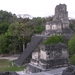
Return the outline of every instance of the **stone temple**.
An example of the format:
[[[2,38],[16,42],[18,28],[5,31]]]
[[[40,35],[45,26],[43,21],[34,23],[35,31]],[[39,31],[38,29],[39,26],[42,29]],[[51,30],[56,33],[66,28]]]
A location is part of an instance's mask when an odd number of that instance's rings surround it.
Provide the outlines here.
[[[47,39],[49,37],[53,35],[63,35],[66,42],[73,37],[74,33],[69,27],[69,23],[68,14],[67,8],[65,4],[60,4],[56,6],[55,9],[55,13],[53,17],[53,21],[47,22],[45,26],[45,31],[44,31],[39,35],[36,34],[36,35],[31,38],[31,41],[28,45],[25,51],[22,51],[24,52],[20,55],[15,64],[18,66],[20,66],[24,64],[31,55],[32,57],[29,64],[27,66],[25,70],[26,73],[35,73],[44,71],[48,71],[53,69],[62,67],[66,67],[70,65],[69,58],[68,49],[66,44],[64,43],[52,44],[44,45],[43,46],[42,41]]]
[[[43,31],[42,35],[49,36],[55,35],[55,34],[59,35],[63,34],[66,38],[66,35],[70,37],[68,38],[69,40],[71,36],[72,38],[73,32],[69,27],[69,23],[68,14],[67,8],[65,4],[60,4],[56,6],[55,9],[55,15],[53,17],[53,21],[47,22],[46,25],[45,29],[46,27],[45,31]]]
[[[69,28],[69,23],[68,16],[68,12],[66,10],[66,5],[65,4],[61,5],[62,4],[58,5],[57,5],[55,9],[55,14],[53,18],[53,21],[51,22],[47,22],[46,26],[46,30],[56,30],[58,32],[62,32],[63,29],[68,28]]]

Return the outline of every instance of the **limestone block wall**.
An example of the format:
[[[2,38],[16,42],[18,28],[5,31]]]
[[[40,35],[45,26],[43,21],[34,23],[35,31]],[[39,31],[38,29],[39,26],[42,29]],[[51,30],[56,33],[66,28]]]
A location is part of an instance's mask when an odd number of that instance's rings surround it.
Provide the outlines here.
[[[46,60],[47,55],[46,57],[46,51],[40,50],[40,59],[42,59]]]
[[[34,51],[33,53],[32,51],[32,56],[31,63],[34,65],[38,65],[39,58],[38,57],[39,53],[38,55],[39,52],[38,51]]]
[[[34,59],[38,60],[38,51],[34,52],[32,52],[32,59]]]
[[[55,13],[53,17],[53,21],[49,22],[46,23],[46,30],[55,30],[60,31],[65,28],[69,28],[69,22],[68,15],[67,8],[65,4],[60,4],[56,6],[55,9]]]
[[[69,24],[63,24],[63,28],[69,28]]]
[[[40,59],[39,65],[43,68],[47,69],[55,67],[66,66],[70,65],[69,64],[69,57],[68,52],[67,45],[63,43],[58,43],[58,44],[44,45],[41,46],[41,51],[42,49],[41,53],[42,52],[41,54],[44,52],[46,57],[44,57],[41,55],[39,56],[41,56]]]
[[[50,28],[51,30],[50,25],[46,25],[46,30],[50,30]]]
[[[61,24],[57,24],[53,23],[55,24],[50,24],[48,25],[47,23],[46,28],[46,30],[58,30],[56,31],[62,30],[62,28]],[[67,25],[66,26],[67,28]],[[65,27],[64,26],[64,28],[65,28]]]

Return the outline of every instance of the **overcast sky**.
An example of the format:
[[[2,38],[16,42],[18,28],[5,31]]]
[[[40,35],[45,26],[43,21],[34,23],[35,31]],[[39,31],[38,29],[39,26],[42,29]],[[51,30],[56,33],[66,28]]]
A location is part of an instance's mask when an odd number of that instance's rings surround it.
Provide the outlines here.
[[[67,6],[68,13],[69,17],[71,17],[75,18],[75,0],[0,0],[0,10],[7,10],[5,11],[11,12],[17,14],[28,14],[34,17],[39,17],[37,16],[41,17],[50,16],[54,15],[54,12],[55,6],[61,3],[61,4],[65,3]]]

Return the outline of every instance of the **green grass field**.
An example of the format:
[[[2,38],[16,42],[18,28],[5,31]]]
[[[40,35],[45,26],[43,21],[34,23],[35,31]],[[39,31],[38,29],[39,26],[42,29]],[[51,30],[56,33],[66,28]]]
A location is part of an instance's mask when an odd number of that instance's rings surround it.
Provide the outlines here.
[[[7,71],[20,71],[24,70],[25,66],[20,67],[14,66],[12,66],[12,61],[11,61],[4,59],[0,59],[0,72]]]

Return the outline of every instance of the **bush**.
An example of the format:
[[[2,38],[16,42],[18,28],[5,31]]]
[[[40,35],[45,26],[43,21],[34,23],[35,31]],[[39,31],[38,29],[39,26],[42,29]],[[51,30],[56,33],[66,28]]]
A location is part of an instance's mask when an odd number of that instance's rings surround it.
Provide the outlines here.
[[[75,54],[75,36],[70,40],[69,40],[68,44],[69,54],[71,55]]]
[[[75,53],[70,59],[71,64],[74,65],[75,65]]]
[[[43,44],[53,44],[60,43],[58,42],[64,43],[64,40],[62,36],[59,36],[56,35],[49,37],[47,40],[43,41]]]
[[[9,44],[10,42],[8,38],[4,35],[0,35],[0,54],[5,54],[9,53]]]
[[[36,25],[38,26],[35,26],[34,31],[35,34],[38,34],[45,30],[44,26],[40,25]]]

